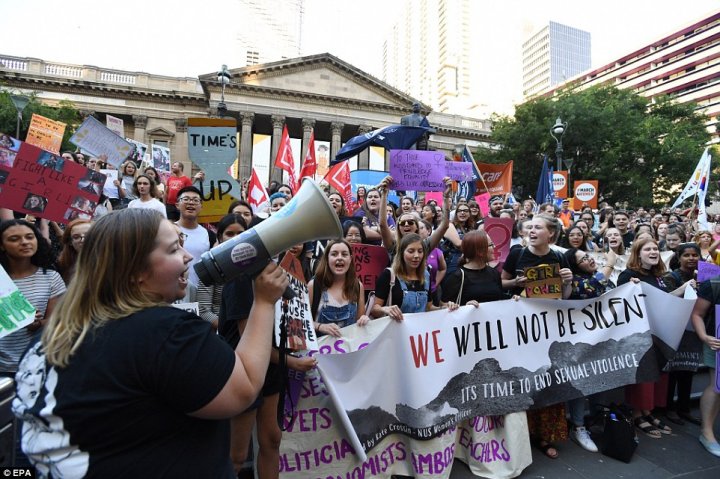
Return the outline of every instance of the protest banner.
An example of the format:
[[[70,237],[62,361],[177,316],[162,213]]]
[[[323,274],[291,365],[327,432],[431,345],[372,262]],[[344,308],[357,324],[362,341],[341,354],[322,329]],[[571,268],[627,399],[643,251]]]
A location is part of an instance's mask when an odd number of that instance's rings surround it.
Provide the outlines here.
[[[28,325],[34,321],[36,311],[34,307],[23,295],[9,276],[3,267],[0,264],[0,338],[3,337]]]
[[[483,179],[476,182],[476,195],[487,192],[491,195],[500,195],[512,192],[513,161],[503,164],[476,163]]]
[[[451,180],[461,182],[466,182],[472,179],[473,175],[473,166],[470,162],[465,162],[445,161],[445,176],[449,177]]]
[[[528,298],[553,298],[558,299],[562,297],[562,280],[560,276],[560,265],[556,263],[550,265],[546,264],[524,268],[523,276],[527,278],[524,288],[524,296]]]
[[[355,170],[350,172],[351,183],[353,195],[357,198],[357,187],[363,187],[367,190],[374,188],[388,175],[388,172],[379,170]],[[400,197],[393,191],[388,191],[388,201],[400,206]]]
[[[311,349],[317,350],[317,337],[315,333],[313,319],[310,312],[310,304],[307,286],[300,261],[288,251],[279,265],[286,271],[292,289],[295,294],[294,298],[288,299],[282,298],[275,303],[275,344],[281,344],[281,329],[285,327],[287,335],[286,348],[295,351],[301,351]]]
[[[591,207],[596,210],[598,202],[598,180],[578,180],[574,182],[574,200],[573,207],[578,210],[582,208],[585,203]]]
[[[346,430],[348,441],[364,462],[368,459],[365,453],[372,450],[389,434],[398,432],[415,439],[430,439],[443,435],[461,420],[477,416],[498,415],[542,407],[630,384],[655,381],[659,376],[657,354],[672,355],[677,347],[685,327],[685,321],[668,321],[668,318],[688,318],[695,302],[675,297],[646,284],[628,283],[597,298],[570,301],[538,299],[507,300],[462,307],[453,312],[441,311],[405,315],[403,322],[390,322],[380,337],[365,348],[347,354],[317,355],[318,363],[325,387]]]
[[[188,118],[188,154],[191,161],[205,173],[205,178],[199,185],[203,199],[203,210],[201,216],[201,221],[213,222],[218,220],[227,213],[230,203],[242,197],[240,184],[231,175],[229,171],[238,154],[237,125],[235,119],[201,118]]]
[[[382,439],[364,462],[345,436],[345,429],[317,369],[311,369],[303,378],[291,423],[286,420],[281,442],[279,463],[281,479],[306,479],[310,477],[378,477],[389,478],[394,475],[439,479],[448,479],[452,471],[454,457],[464,461],[473,474],[488,478],[506,478],[518,476],[532,461],[526,417],[524,412],[498,416],[468,418],[435,439],[417,440],[395,432]],[[363,349],[383,337],[390,320],[386,318],[372,321],[363,327],[352,325],[341,329],[342,337],[323,336],[318,339],[319,350],[310,352],[311,355],[342,355]]]
[[[475,199],[478,204],[480,211],[481,217],[486,218],[489,214],[490,209],[489,206],[489,202],[491,195],[486,192],[475,196]]]
[[[125,138],[124,126],[124,122],[122,119],[106,114],[106,124],[107,128],[115,133],[122,138]]]
[[[496,261],[505,262],[510,250],[510,244],[512,237],[513,220],[509,218],[498,218],[488,217],[484,219],[484,230],[490,238],[494,245],[494,253]]]
[[[391,150],[389,163],[390,175],[393,179],[390,189],[397,191],[444,191],[443,179],[445,175],[445,158],[444,153],[436,151],[412,150]]]
[[[31,122],[27,134],[25,142],[46,151],[56,154],[60,154],[60,150],[62,143],[63,137],[66,127],[65,123],[50,119],[34,113],[31,118]]]
[[[148,145],[132,139],[126,138],[128,142],[135,146],[134,153],[129,157],[136,165],[139,168],[143,162],[148,166],[152,166],[151,158],[148,152]]]
[[[703,261],[699,261],[698,264],[697,277],[697,281],[700,282],[704,281],[720,276],[720,266],[714,264],[709,262]]]
[[[355,270],[358,278],[366,291],[374,291],[377,279],[382,272],[388,265],[389,257],[387,251],[384,247],[364,244],[353,244],[352,247],[355,264]]]
[[[568,197],[568,172],[562,170],[558,171],[553,171],[553,185],[555,199],[556,198],[564,199]]]
[[[129,157],[133,154],[133,145],[109,129],[92,116],[88,116],[83,122],[70,139],[70,142],[88,152],[93,156],[100,157],[106,157],[106,161],[117,168]]]
[[[22,143],[15,158],[13,167],[8,170],[0,194],[0,204],[12,210],[66,224],[75,218],[91,218],[97,204],[105,178],[103,174],[88,169],[83,166],[43,150],[27,143]]]

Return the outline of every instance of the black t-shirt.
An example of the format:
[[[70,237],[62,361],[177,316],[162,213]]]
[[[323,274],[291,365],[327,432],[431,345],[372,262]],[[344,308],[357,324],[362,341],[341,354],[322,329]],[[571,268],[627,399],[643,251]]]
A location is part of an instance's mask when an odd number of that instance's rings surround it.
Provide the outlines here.
[[[569,264],[566,258],[561,254],[551,249],[548,253],[542,256],[538,256],[534,254],[527,248],[515,248],[510,250],[506,261],[503,266],[503,270],[510,274],[514,278],[518,276],[518,272],[523,271],[524,268],[538,266],[544,264],[550,265],[553,264],[559,264],[561,268],[569,268]],[[516,295],[520,295],[523,291],[522,287],[511,289],[511,294]]]
[[[500,300],[504,299],[500,273],[495,269],[488,266],[479,270],[473,269],[469,269],[464,266],[452,273],[443,283],[443,293],[442,300],[445,302],[452,301],[456,301],[462,282],[462,270],[465,274],[460,305],[464,305],[471,300],[475,300],[481,303]]]
[[[619,286],[629,282],[631,278],[638,278],[639,280],[659,289],[665,292],[668,292],[668,289],[662,277],[656,277],[651,274],[642,274],[636,271],[630,269],[626,269],[619,274],[617,285]]]
[[[715,306],[720,304],[720,297],[716,298],[713,297],[712,286],[712,280],[707,280],[699,283],[697,293],[699,297],[708,301],[711,305],[705,317],[706,333],[712,337],[716,337],[716,323]]]
[[[46,367],[39,343],[28,351],[22,362],[14,409],[25,421],[24,441],[28,452],[36,451],[40,460],[38,467],[54,477],[116,478],[123,477],[234,477],[229,455],[229,421],[199,419],[187,415],[209,403],[223,388],[231,374],[235,363],[235,354],[212,330],[209,323],[190,313],[171,307],[154,307],[118,320],[112,320],[88,334],[65,368]]]
[[[390,269],[385,269],[378,278],[376,282],[376,297],[384,301],[384,306],[388,305],[387,299],[389,295],[390,285]],[[401,306],[403,301],[403,293],[399,278],[396,275],[395,282],[392,292],[392,305]],[[429,287],[429,283],[421,284],[420,281],[406,281],[408,291],[427,291]]]
[[[238,278],[229,282],[223,286],[221,301],[218,318],[218,333],[232,348],[236,348],[240,340],[240,334],[238,328],[239,321],[248,319],[254,299],[252,280],[244,276]]]
[[[632,231],[627,231],[626,233],[622,235],[624,247],[626,248],[630,248],[634,239],[634,232]]]

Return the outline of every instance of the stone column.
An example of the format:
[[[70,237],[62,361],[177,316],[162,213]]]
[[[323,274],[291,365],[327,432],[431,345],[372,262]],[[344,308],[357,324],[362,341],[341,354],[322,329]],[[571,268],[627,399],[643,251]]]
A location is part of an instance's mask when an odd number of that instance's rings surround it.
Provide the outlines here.
[[[187,121],[188,120],[184,118],[175,119],[175,124],[176,134],[174,138],[175,143],[171,157],[171,161],[180,161],[184,163],[185,167],[185,171],[192,171],[193,167],[193,164],[190,160],[188,153]]]
[[[272,115],[271,118],[273,129],[272,143],[271,147],[270,170],[271,171],[270,180],[274,180],[282,183],[282,170],[274,166],[276,156],[279,148],[280,142],[282,138],[283,128],[285,124],[285,117],[280,115]]]
[[[315,120],[311,119],[303,118],[302,121],[303,133],[303,137],[301,151],[301,158],[299,159],[300,167],[301,169],[308,151],[310,136],[315,124]]]
[[[133,115],[132,117],[134,124],[134,133],[133,138],[134,140],[142,143],[146,143],[145,138],[147,122],[147,116],[143,115]]]
[[[254,112],[240,112],[241,124],[241,130],[239,156],[239,177],[243,180],[249,179],[251,175],[252,163],[252,129],[254,118]]]
[[[364,149],[366,150],[361,151],[358,155],[358,169],[362,170],[369,169],[369,148]],[[371,132],[373,128],[368,125],[362,125],[358,127],[358,135],[360,135]]]
[[[343,131],[344,124],[340,122],[331,122],[331,135],[330,160],[332,161],[335,157],[341,147],[342,129]]]

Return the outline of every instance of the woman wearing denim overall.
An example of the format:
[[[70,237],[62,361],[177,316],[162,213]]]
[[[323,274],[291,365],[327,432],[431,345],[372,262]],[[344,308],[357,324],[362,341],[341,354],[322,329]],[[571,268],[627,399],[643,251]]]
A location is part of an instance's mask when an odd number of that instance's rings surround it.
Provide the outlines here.
[[[391,268],[384,271],[377,280],[376,287],[376,297],[371,314],[377,318],[387,316],[398,321],[403,320],[403,314],[421,312],[439,309],[433,306],[432,302],[428,301],[430,284],[429,273],[426,267],[427,253],[421,237],[417,234],[411,233],[403,236],[401,240]],[[447,304],[450,311],[458,308],[457,304],[451,302]]]
[[[350,244],[344,240],[335,240],[328,243],[325,253],[320,260],[314,278],[308,285],[308,296],[313,299],[312,310],[314,321],[315,329],[319,336],[327,334],[336,337],[341,337],[341,328],[356,323],[360,326],[364,326],[371,319],[365,314],[364,289],[357,277],[355,271],[354,258]],[[314,288],[320,288],[319,304],[315,304],[314,298],[317,294]]]

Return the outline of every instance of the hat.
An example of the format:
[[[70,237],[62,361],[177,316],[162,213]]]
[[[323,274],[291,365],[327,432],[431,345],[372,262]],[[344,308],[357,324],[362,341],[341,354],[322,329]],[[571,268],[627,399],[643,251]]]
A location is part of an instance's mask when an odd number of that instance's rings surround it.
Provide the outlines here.
[[[504,197],[499,195],[494,195],[489,199],[488,204],[491,204],[496,201],[504,201]]]

